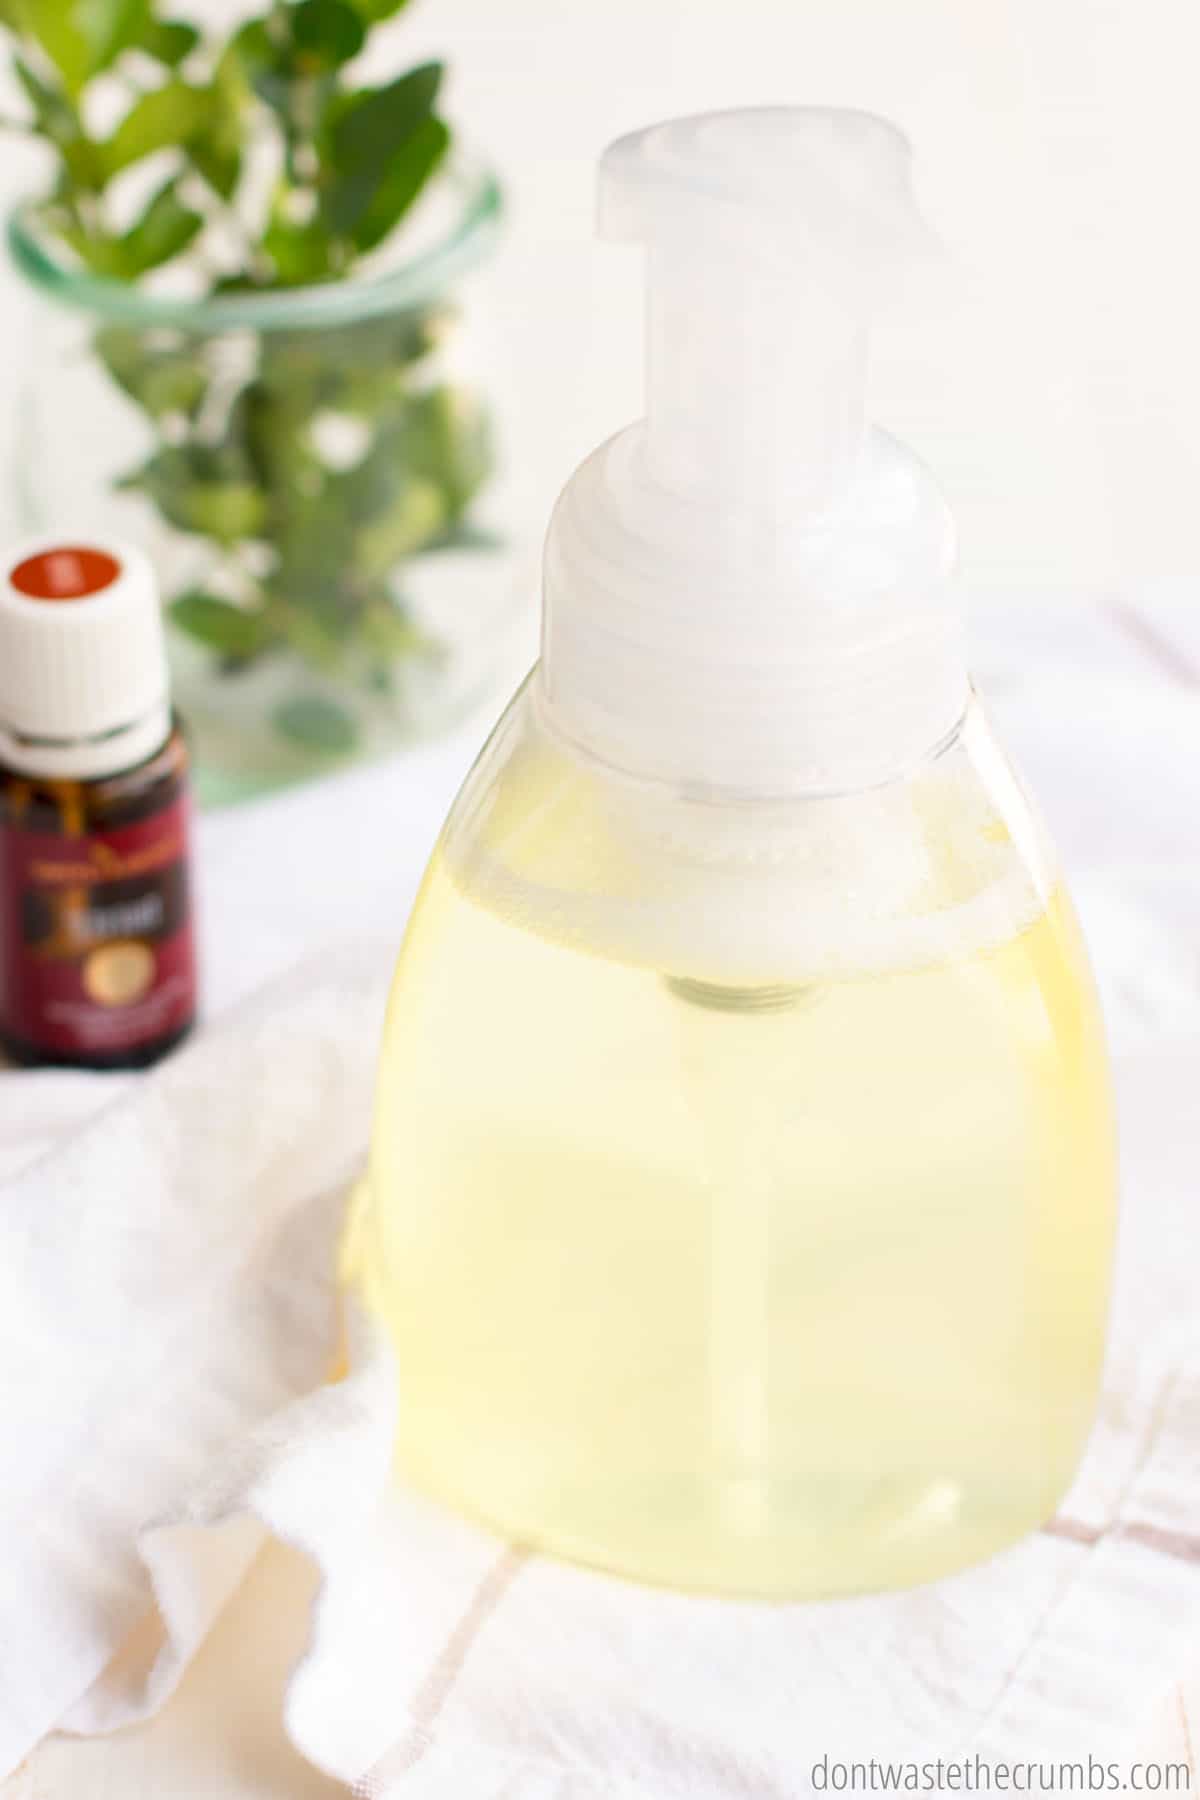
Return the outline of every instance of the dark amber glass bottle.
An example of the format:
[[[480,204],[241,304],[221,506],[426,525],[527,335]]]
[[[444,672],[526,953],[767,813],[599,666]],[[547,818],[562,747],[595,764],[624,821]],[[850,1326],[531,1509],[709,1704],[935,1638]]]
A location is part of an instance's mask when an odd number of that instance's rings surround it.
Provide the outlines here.
[[[181,1040],[195,1020],[196,988],[189,853],[189,774],[186,742],[169,706],[157,594],[146,562],[132,550],[53,545],[10,559],[0,591],[0,1045],[17,1062],[107,1069],[145,1067]]]

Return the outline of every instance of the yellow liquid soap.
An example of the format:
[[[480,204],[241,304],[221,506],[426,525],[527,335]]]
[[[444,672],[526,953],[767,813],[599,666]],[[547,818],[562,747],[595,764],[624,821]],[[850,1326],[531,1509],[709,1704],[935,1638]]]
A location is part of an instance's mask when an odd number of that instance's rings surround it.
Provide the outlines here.
[[[929,960],[787,971],[783,980],[710,978],[576,943],[549,891],[617,880],[587,823],[584,783],[528,784],[511,816],[493,806],[486,857],[437,852],[410,927],[389,1012],[372,1158],[351,1243],[356,1276],[393,1340],[400,1374],[399,1465],[422,1488],[525,1543],[645,1580],[726,1593],[812,1597],[910,1584],[983,1557],[1049,1517],[1067,1484],[1089,1426],[1099,1378],[1113,1220],[1111,1107],[1095,1001],[1074,915],[1060,890],[1003,938]],[[550,870],[556,809],[570,802],[578,861]],[[956,880],[954,858],[932,856],[945,904]]]

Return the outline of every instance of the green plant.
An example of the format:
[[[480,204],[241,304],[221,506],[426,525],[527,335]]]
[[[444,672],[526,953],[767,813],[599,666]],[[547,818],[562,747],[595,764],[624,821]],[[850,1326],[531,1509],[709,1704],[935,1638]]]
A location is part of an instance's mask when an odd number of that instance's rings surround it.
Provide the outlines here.
[[[146,0],[0,0],[0,20],[13,41],[13,69],[29,110],[20,127],[38,134],[56,159],[51,189],[33,211],[36,226],[95,276],[127,284],[187,280],[196,296],[227,296],[326,283],[344,278],[392,236],[443,161],[451,134],[438,109],[442,65],[430,62],[377,86],[356,78],[357,57],[406,0],[280,0],[220,38]],[[466,509],[490,468],[487,422],[470,395],[432,379],[429,360],[447,322],[444,308],[431,304],[340,324],[261,331],[233,371],[228,343],[195,330],[105,323],[93,335],[98,359],[150,427],[152,452],[118,484],[146,496],[169,526],[208,542],[215,575],[205,588],[172,597],[173,624],[209,649],[229,674],[285,649],[318,670],[386,695],[402,659],[433,654],[406,613],[394,574],[413,553],[472,540]],[[354,736],[353,714],[311,697],[280,709],[279,728],[316,746],[345,748]]]

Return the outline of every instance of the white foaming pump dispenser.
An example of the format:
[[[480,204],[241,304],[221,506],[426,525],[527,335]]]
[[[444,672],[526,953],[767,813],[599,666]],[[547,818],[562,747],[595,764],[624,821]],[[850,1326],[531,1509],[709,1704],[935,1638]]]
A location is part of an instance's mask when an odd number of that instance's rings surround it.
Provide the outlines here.
[[[501,720],[451,811],[405,936],[385,1031],[371,1158],[345,1233],[343,1276],[390,1337],[399,1368],[398,1463],[406,1479],[523,1542],[657,1583],[763,1597],[823,1595],[917,1582],[983,1556],[1047,1519],[1068,1483],[1092,1417],[1102,1354],[1114,1207],[1110,1097],[1099,1017],[1079,931],[1044,838],[969,689],[951,586],[952,530],[938,491],[914,456],[864,422],[868,323],[925,255],[904,138],[887,123],[853,111],[771,108],[680,120],[617,141],[601,161],[601,226],[647,247],[647,416],[585,460],[558,500],[546,542],[543,656]]]
[[[911,202],[908,142],[887,122],[859,112],[770,108],[681,120],[618,140],[600,163],[600,220],[603,233],[647,247],[647,417],[595,452],[568,484],[552,521],[545,560],[544,688],[549,717],[572,741],[640,774],[758,792],[822,790],[885,779],[927,751],[960,720],[968,698],[959,622],[947,590],[954,540],[947,510],[924,468],[894,440],[865,428],[865,390],[870,322],[925,258],[930,242]]]

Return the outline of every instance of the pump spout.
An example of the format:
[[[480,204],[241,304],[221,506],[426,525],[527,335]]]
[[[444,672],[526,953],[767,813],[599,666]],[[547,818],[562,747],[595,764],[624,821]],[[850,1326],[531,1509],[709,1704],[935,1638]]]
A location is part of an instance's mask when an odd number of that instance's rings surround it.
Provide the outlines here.
[[[665,489],[697,500],[751,507],[758,514],[823,510],[851,478],[864,435],[867,331],[861,320],[837,308],[819,288],[800,293],[769,268],[733,264],[718,255],[699,253],[685,258],[660,245],[651,248],[647,298],[646,458],[648,475]]]
[[[893,126],[866,114],[843,110],[764,108],[685,119],[632,134],[609,147],[600,166],[600,225],[606,235],[647,245],[646,471],[668,491],[707,502],[729,501],[769,512],[825,509],[851,477],[863,439],[869,321],[928,238],[911,198],[909,145]]]

